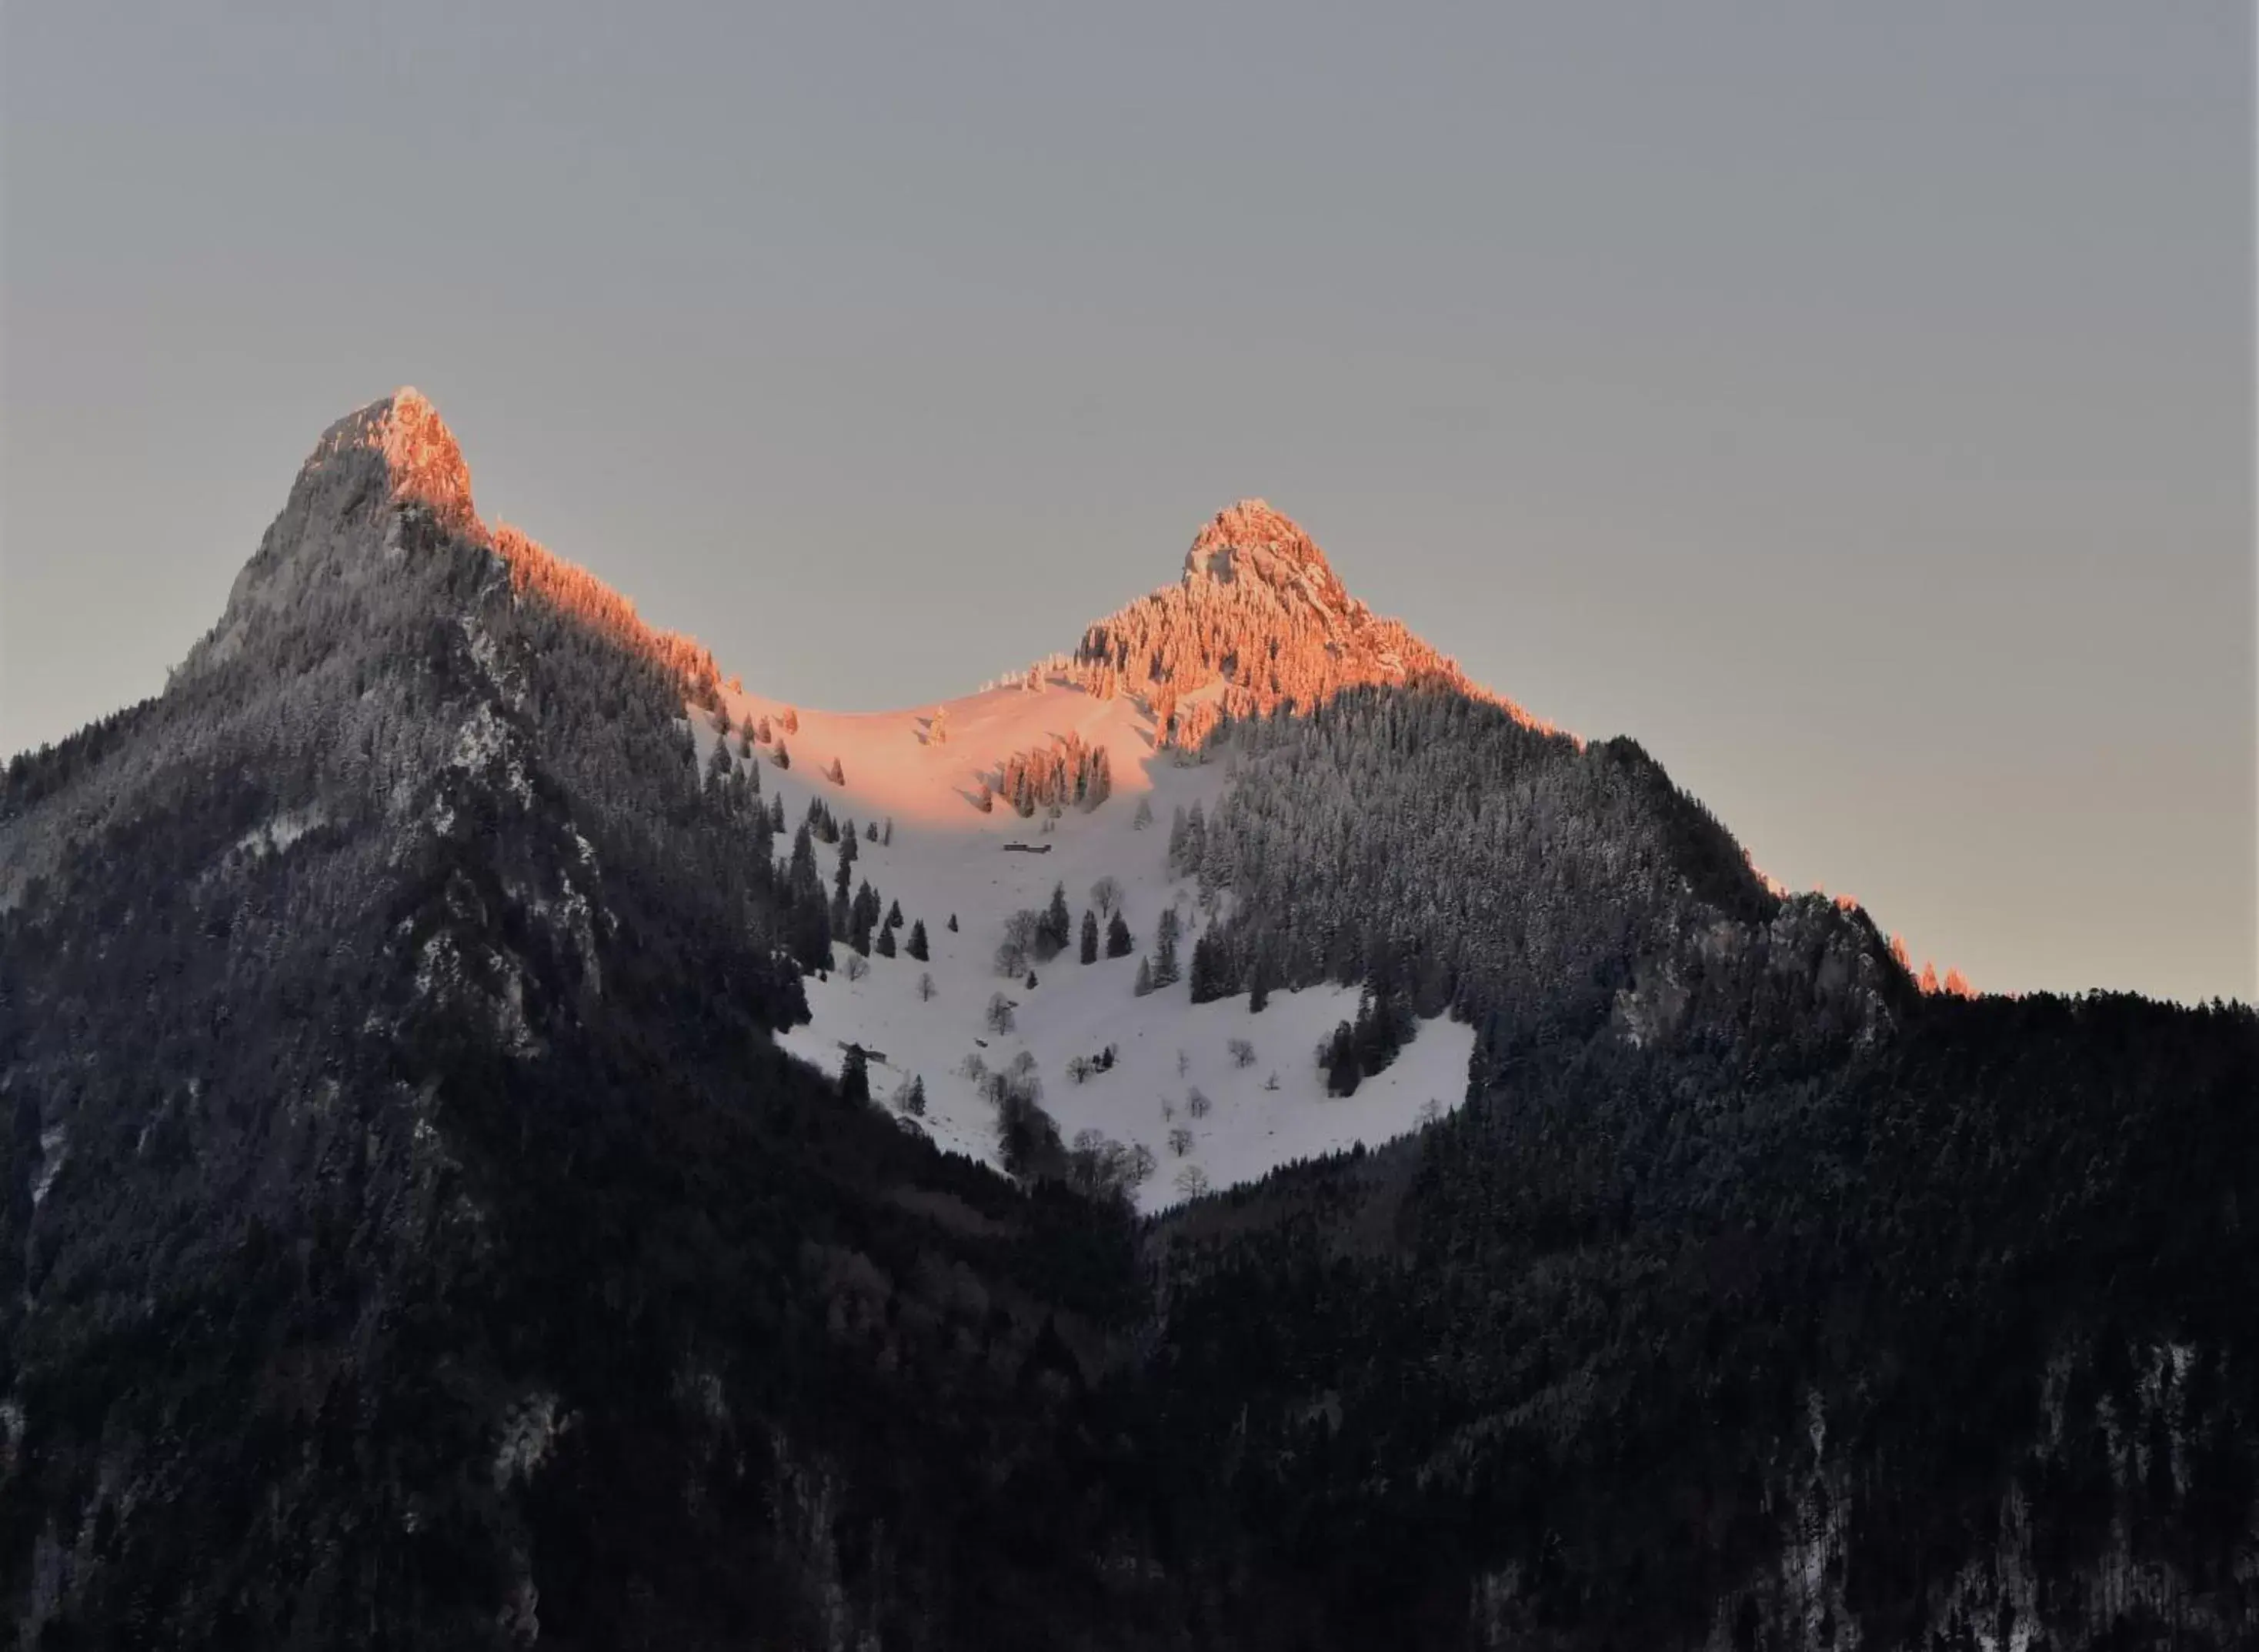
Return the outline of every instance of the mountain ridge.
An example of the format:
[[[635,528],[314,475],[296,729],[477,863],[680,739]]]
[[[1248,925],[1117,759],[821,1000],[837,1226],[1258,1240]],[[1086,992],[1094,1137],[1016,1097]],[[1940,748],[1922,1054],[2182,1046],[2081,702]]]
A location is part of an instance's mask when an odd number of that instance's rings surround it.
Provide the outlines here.
[[[1087,628],[1073,659],[1100,693],[1133,692],[1152,698],[1165,740],[1196,747],[1221,719],[1266,716],[1285,707],[1307,709],[1352,687],[1431,684],[1500,706],[1524,724],[1548,733],[1555,730],[1503,695],[1476,683],[1400,620],[1379,616],[1343,585],[1314,538],[1292,519],[1261,499],[1244,499],[1217,513],[1196,532],[1178,582],[1132,601]]]
[[[1177,581],[1129,602],[1089,626],[1064,666],[1064,679],[1104,699],[1129,694],[1151,714],[1155,744],[1195,751],[1222,722],[1313,707],[1353,687],[1429,685],[1500,708],[1524,727],[1585,743],[1502,694],[1476,682],[1399,620],[1381,616],[1343,585],[1315,539],[1287,515],[1259,498],[1244,498],[1217,512],[1195,530]],[[359,511],[403,507],[425,512],[438,526],[495,553],[519,593],[537,588],[680,674],[689,703],[708,710],[718,702],[724,674],[709,649],[692,635],[650,624],[621,589],[502,520],[489,524],[477,511],[467,458],[435,403],[405,385],[331,421],[301,466],[281,512],[234,583],[221,617],[182,666],[188,672],[231,649],[230,630],[272,580],[283,581],[272,600],[292,601],[291,573],[277,568],[276,545],[299,546],[293,567],[306,564],[307,525],[320,519],[343,531]],[[1978,991],[1957,971],[1916,964],[1898,936],[1891,936],[1896,961],[1928,990],[1968,998]],[[1042,683],[1062,658],[1021,673],[1022,683]],[[365,572],[331,560],[325,575],[351,580]],[[923,707],[853,716],[878,717],[919,716]],[[1792,892],[1759,870],[1757,874],[1778,897]],[[751,698],[778,708],[793,702],[758,693]]]
[[[0,791],[0,1590],[21,1644],[824,1647],[1470,1652],[2009,1648],[2242,1647],[2259,1612],[2259,1340],[2248,1190],[2259,1172],[2259,1026],[2247,1009],[1927,996],[1857,908],[1768,889],[1728,831],[1629,739],[1581,744],[1386,655],[1268,507],[1221,523],[1154,622],[1180,649],[1066,662],[939,714],[835,717],[745,695],[695,644],[646,627],[624,597],[472,510],[460,451],[397,396],[317,449],[213,630],[164,693],[8,767]],[[1336,679],[1297,713],[1171,724],[1162,711],[1291,688],[1215,650],[1233,616],[1295,607]],[[1009,787],[1003,746],[1048,741],[1058,761]]]

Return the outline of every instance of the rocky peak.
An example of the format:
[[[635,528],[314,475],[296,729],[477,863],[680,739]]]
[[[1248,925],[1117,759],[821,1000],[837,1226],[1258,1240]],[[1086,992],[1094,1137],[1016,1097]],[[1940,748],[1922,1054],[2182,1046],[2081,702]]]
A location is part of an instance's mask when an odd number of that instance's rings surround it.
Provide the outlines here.
[[[474,509],[468,469],[458,444],[427,398],[404,387],[337,420],[326,428],[303,464],[281,511],[236,580],[220,624],[192,650],[183,668],[193,670],[232,657],[262,616],[302,612],[331,580],[364,581],[384,577],[403,507],[422,510],[448,535],[491,549],[494,541]]]
[[[403,388],[336,421],[324,431],[300,472],[301,488],[340,470],[354,470],[374,459],[381,466],[390,502],[424,506],[451,530],[476,538],[482,536],[472,495],[469,470],[456,440],[430,401],[412,388]]]
[[[1217,513],[1199,532],[1186,557],[1184,578],[1188,586],[1205,580],[1228,585],[1244,579],[1259,582],[1283,595],[1298,589],[1331,612],[1343,611],[1351,602],[1316,544],[1295,522],[1261,499],[1244,499]]]
[[[193,672],[228,660],[254,641],[262,625],[307,623],[307,616],[324,614],[338,587],[367,587],[424,577],[413,550],[437,552],[436,537],[484,553],[488,568],[505,573],[518,596],[536,598],[579,624],[659,663],[680,679],[685,698],[709,701],[720,678],[710,653],[693,638],[648,626],[630,601],[586,570],[562,560],[506,523],[485,523],[475,512],[467,464],[453,436],[428,399],[404,387],[330,424],[301,467],[285,504],[235,582],[219,624],[193,648],[182,669]],[[410,512],[428,517],[430,526],[402,520]],[[460,585],[449,602],[464,600]]]
[[[1267,715],[1286,704],[1308,710],[1347,688],[1365,685],[1434,684],[1501,706],[1529,726],[1545,727],[1520,709],[1467,680],[1457,667],[1396,620],[1378,616],[1347,592],[1315,542],[1296,523],[1260,499],[1245,499],[1218,513],[1200,530],[1187,554],[1181,580],[1135,602],[1087,628],[1075,659],[1094,693],[1136,693],[1151,698],[1163,741],[1194,745],[1219,717]]]

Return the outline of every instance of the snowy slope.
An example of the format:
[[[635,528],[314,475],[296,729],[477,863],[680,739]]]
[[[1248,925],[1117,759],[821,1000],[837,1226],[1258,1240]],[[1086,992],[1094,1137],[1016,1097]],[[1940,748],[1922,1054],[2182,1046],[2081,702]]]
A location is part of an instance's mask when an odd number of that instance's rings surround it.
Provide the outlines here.
[[[1250,1014],[1246,994],[1194,1006],[1183,980],[1140,999],[1131,990],[1139,956],[1151,951],[1159,913],[1174,904],[1184,920],[1183,959],[1205,921],[1194,882],[1168,877],[1165,848],[1175,808],[1215,805],[1225,772],[1155,749],[1151,717],[1131,696],[1100,698],[1058,679],[1037,692],[1005,687],[946,703],[946,743],[928,738],[934,708],[874,715],[797,710],[797,732],[782,729],[783,703],[733,691],[723,697],[733,723],[769,718],[773,744],[755,748],[764,794],[782,794],[788,829],[795,829],[813,795],[858,823],[893,821],[891,844],[860,841],[854,875],[892,901],[929,930],[931,960],[872,956],[866,979],[851,982],[844,967],[806,983],[814,1021],[785,1036],[786,1048],[836,1074],[850,1043],[870,1052],[872,1093],[885,1101],[914,1073],[923,1078],[929,1107],[921,1123],[939,1146],[995,1163],[994,1114],[966,1058],[1001,1071],[1023,1050],[1036,1060],[1044,1105],[1070,1144],[1082,1129],[1152,1150],[1158,1169],[1137,1192],[1141,1207],[1156,1210],[1197,1187],[1251,1179],[1284,1163],[1397,1136],[1463,1100],[1472,1030],[1442,1019],[1427,1022],[1393,1065],[1347,1098],[1329,1098],[1313,1050],[1357,1006],[1353,987],[1275,993],[1261,1015]],[[1008,914],[1047,904],[1055,883],[1062,885],[1078,931],[1095,880],[1115,879],[1137,951],[1081,966],[1074,947],[1037,968],[1034,990],[994,967]],[[973,800],[1004,757],[1071,733],[1108,751],[1114,793],[1098,809],[1024,819],[1001,802],[984,815]],[[989,999],[1000,990],[1014,1001],[1014,1028],[1000,1036],[985,1023]],[[1112,1068],[1075,1084],[1066,1065],[1114,1045]],[[702,765],[716,737],[705,714],[692,712]],[[1252,1063],[1236,1065],[1230,1043],[1252,1043]],[[1134,825],[1141,797],[1151,804],[1152,825]],[[775,739],[790,751],[790,769],[773,765]],[[818,850],[828,884],[837,851]],[[1194,1117],[1194,1092],[1208,1098],[1206,1116]],[[935,993],[921,998],[920,979],[930,972]],[[837,759],[844,785],[823,773]]]

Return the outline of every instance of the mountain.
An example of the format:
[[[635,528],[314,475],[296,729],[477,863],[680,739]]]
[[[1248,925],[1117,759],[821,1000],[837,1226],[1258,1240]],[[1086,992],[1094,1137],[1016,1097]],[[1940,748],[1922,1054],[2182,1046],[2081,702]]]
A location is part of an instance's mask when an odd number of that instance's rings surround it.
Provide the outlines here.
[[[1220,717],[1265,716],[1285,706],[1318,704],[1354,686],[1431,685],[1472,698],[1496,700],[1399,622],[1376,615],[1345,590],[1318,546],[1301,527],[1261,500],[1244,500],[1217,514],[1197,535],[1186,557],[1182,579],[1088,627],[1075,659],[1097,673],[1096,691],[1124,690],[1149,697],[1164,738],[1196,748]]]
[[[428,402],[402,390],[325,431],[218,619],[160,695],[10,765],[0,787],[0,1579],[18,1644],[1590,1648],[2250,1646],[2259,1618],[2258,1025],[2249,1008],[1928,993],[1856,906],[1779,891],[1638,745],[1553,731],[1350,595],[1306,533],[1257,501],[1201,528],[1179,578],[994,689],[899,714],[830,715],[759,695],[589,576],[476,512],[462,452]]]

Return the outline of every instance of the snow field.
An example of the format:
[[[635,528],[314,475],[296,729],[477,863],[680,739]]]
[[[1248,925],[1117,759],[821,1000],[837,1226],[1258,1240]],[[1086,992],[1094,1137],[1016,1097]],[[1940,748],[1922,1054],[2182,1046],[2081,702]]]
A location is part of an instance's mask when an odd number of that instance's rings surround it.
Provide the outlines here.
[[[764,795],[783,795],[787,830],[796,830],[813,795],[859,826],[894,819],[892,844],[860,840],[853,874],[904,912],[898,943],[923,919],[931,958],[870,957],[863,979],[849,979],[847,945],[835,944],[836,969],[805,984],[814,1020],[780,1036],[786,1050],[836,1075],[850,1043],[866,1048],[873,1098],[886,1105],[913,1073],[923,1079],[928,1111],[917,1123],[939,1146],[995,1164],[994,1114],[966,1057],[1000,1072],[1023,1051],[1035,1059],[1043,1104],[1070,1145],[1085,1129],[1152,1152],[1156,1171],[1135,1193],[1141,1209],[1159,1210],[1201,1185],[1220,1189],[1293,1161],[1385,1141],[1463,1101],[1473,1029],[1443,1019],[1427,1022],[1391,1066],[1345,1098],[1329,1097],[1313,1051],[1357,1007],[1357,989],[1329,986],[1273,993],[1261,1015],[1250,1014],[1246,994],[1194,1006],[1185,979],[1140,998],[1132,990],[1138,957],[1151,953],[1159,914],[1173,904],[1183,920],[1182,965],[1204,923],[1194,882],[1167,876],[1165,849],[1174,809],[1215,806],[1227,777],[1221,765],[1185,765],[1152,749],[1151,724],[1137,703],[1056,685],[1037,692],[1003,688],[948,703],[946,744],[924,738],[931,709],[860,716],[797,711],[798,732],[780,729],[781,703],[740,694],[726,696],[733,723],[766,716],[793,756],[790,770],[777,770],[767,748],[755,747]],[[1097,810],[1023,819],[1001,801],[988,815],[973,806],[982,771],[1067,731],[1109,750],[1115,792]],[[998,973],[994,959],[1009,913],[1047,905],[1054,885],[1063,885],[1076,936],[1095,880],[1115,879],[1137,950],[1124,958],[1080,965],[1075,946],[1034,967],[1038,985]],[[1077,1084],[1067,1065],[1111,1046],[1115,1064]],[[1012,1002],[1011,1029],[992,1031],[986,1012],[998,992]],[[702,767],[715,736],[707,716],[694,712]],[[837,849],[819,844],[819,864],[829,884]],[[1155,817],[1142,831],[1133,823],[1142,796]],[[1239,1065],[1231,1041],[1251,1043],[1253,1059]],[[836,758],[847,776],[842,787],[823,773]]]

